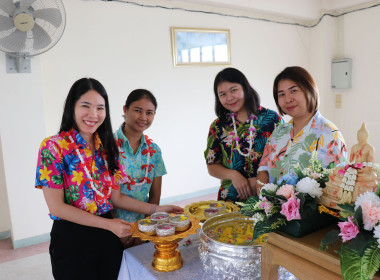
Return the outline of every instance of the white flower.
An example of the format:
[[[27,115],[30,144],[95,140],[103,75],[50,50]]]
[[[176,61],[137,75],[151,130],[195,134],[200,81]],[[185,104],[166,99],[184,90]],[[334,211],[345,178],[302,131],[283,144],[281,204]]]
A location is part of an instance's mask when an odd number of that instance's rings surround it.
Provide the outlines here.
[[[262,192],[263,190],[267,190],[266,191],[275,193],[279,187],[276,184],[270,183],[266,184],[262,187],[262,188],[260,192],[259,198],[262,199],[263,199]]]
[[[314,197],[320,198],[321,195],[322,197],[323,191],[322,193],[322,188],[320,188],[320,184],[316,181],[315,180],[308,177],[305,177],[298,182],[296,186],[296,191],[309,194],[311,197],[316,198]]]
[[[225,189],[221,192],[221,198],[226,198],[228,193],[228,191],[229,190]]]
[[[374,236],[377,240],[378,244],[379,243],[378,247],[380,248],[380,225],[378,225],[374,227],[374,231],[373,232]]]
[[[362,203],[365,201],[371,201],[372,205],[375,207],[380,207],[380,199],[375,193],[368,191],[367,192],[360,194],[357,198],[355,202],[355,212],[359,206],[362,206]]]
[[[257,222],[264,221],[264,217],[266,217],[261,213],[255,213],[252,217],[256,225]]]

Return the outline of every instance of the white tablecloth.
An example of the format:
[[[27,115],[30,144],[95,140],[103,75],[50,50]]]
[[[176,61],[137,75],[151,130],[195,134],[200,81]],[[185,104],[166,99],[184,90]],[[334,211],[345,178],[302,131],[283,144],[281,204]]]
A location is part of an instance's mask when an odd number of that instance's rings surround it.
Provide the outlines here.
[[[194,234],[180,241],[177,249],[180,251],[183,261],[183,266],[178,270],[170,272],[160,272],[153,269],[152,265],[153,255],[156,250],[153,243],[147,243],[124,250],[122,262],[118,278],[118,280],[219,280],[215,276],[206,274],[203,270],[202,264],[199,257],[198,246],[200,244],[200,240],[198,234]],[[278,280],[296,280],[298,279],[280,265]],[[187,245],[190,239],[191,243]]]
[[[173,280],[195,280],[199,279],[206,280],[216,279],[205,274],[203,270],[198,251],[198,246],[200,242],[198,235],[190,235],[190,236],[180,241],[177,249],[180,251],[183,261],[183,266],[178,270],[170,272],[160,272],[153,269],[152,265],[153,255],[155,251],[154,244],[150,242],[124,250],[122,262],[119,274],[118,280],[154,280],[158,279]],[[186,241],[192,240],[190,245],[186,245]]]

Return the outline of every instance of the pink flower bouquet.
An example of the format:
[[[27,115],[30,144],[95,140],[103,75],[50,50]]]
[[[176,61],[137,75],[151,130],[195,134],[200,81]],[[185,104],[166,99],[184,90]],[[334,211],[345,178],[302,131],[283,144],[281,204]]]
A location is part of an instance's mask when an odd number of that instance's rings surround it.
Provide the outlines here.
[[[357,199],[354,205],[344,204],[338,205],[344,210],[340,211],[341,220],[338,224],[339,229],[330,231],[321,241],[321,248],[325,249],[332,244],[337,244],[340,240],[341,244],[339,250],[340,256],[342,276],[344,280],[371,279],[380,267],[380,197],[376,194],[372,192],[367,192],[360,195]]]
[[[237,203],[242,206],[241,211],[243,215],[249,216],[254,218],[256,223],[253,239],[257,238],[263,234],[280,229],[292,222],[301,220],[317,213],[319,216],[317,200],[322,194],[322,191],[318,182],[316,180],[306,177],[297,182],[295,185],[287,184],[281,186],[274,184],[268,184],[264,185],[259,196],[250,197],[245,203]]]

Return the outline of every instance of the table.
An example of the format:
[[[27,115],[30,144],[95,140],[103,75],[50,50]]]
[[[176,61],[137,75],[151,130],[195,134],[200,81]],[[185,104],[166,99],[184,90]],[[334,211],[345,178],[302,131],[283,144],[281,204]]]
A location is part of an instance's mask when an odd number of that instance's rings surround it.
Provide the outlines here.
[[[318,249],[322,238],[332,229],[337,229],[336,224],[317,231],[300,238],[292,237],[283,233],[272,233],[268,234],[268,242],[262,246],[261,271],[261,280],[273,280],[278,278],[278,266],[281,265],[300,279],[314,280],[313,279],[319,280],[342,279],[340,268],[340,264],[339,255],[334,252],[334,248],[330,248],[325,252]],[[380,280],[379,276],[377,273],[373,279]]]
[[[200,242],[198,235],[190,235],[190,236],[180,241],[177,249],[180,251],[183,261],[183,266],[178,270],[170,272],[160,272],[153,269],[152,264],[153,254],[155,250],[154,244],[149,242],[139,246],[134,247],[124,250],[122,262],[119,274],[118,280],[151,280],[155,279],[170,280],[197,280],[195,279],[209,280],[214,279],[210,276],[204,273],[198,251],[198,246]],[[186,243],[191,239],[191,244],[186,246]]]
[[[202,264],[199,257],[198,246],[200,243],[200,239],[198,234],[194,234],[180,241],[177,249],[180,251],[183,261],[183,266],[178,270],[170,272],[160,272],[153,269],[152,264],[153,256],[155,249],[153,243],[147,243],[124,250],[122,262],[118,278],[118,280],[219,280],[214,275],[210,275],[204,272]],[[295,280],[294,276],[281,267],[279,273],[278,279],[283,280]],[[187,245],[188,240],[192,241],[190,245]]]

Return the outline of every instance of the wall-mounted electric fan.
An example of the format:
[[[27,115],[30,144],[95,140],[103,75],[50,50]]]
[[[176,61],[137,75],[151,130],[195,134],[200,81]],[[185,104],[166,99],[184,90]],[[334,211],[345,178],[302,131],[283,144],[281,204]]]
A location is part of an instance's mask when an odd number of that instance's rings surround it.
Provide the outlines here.
[[[18,72],[30,72],[30,65],[28,65],[28,60],[30,63],[30,57],[46,52],[58,42],[64,32],[66,20],[64,7],[61,0],[0,0],[0,50],[6,53],[7,57],[7,64],[12,64],[12,57],[17,71]],[[7,66],[7,72],[15,72],[10,70]]]

